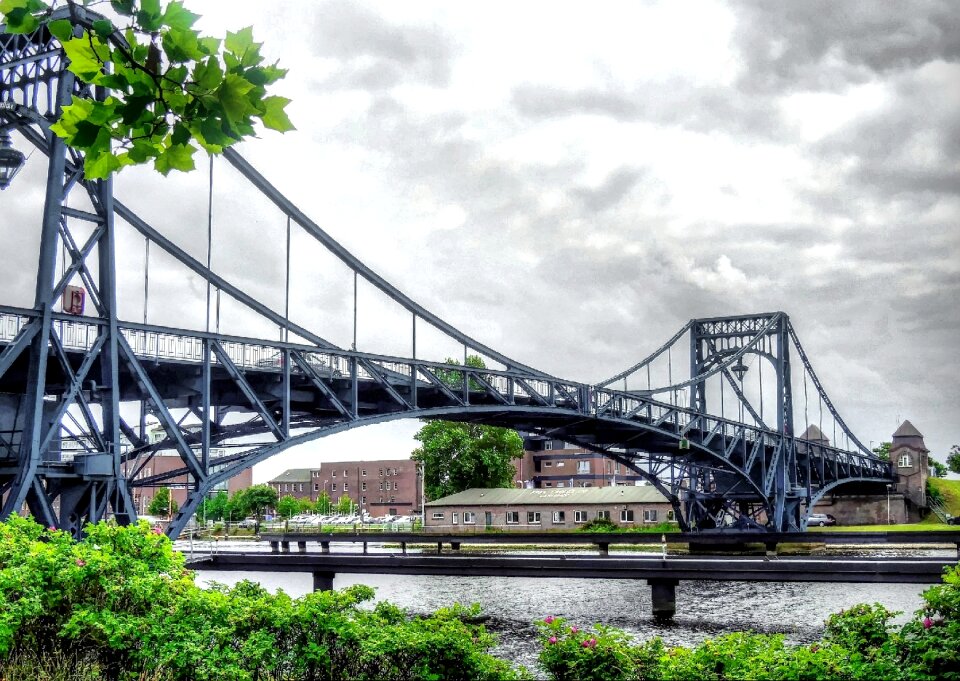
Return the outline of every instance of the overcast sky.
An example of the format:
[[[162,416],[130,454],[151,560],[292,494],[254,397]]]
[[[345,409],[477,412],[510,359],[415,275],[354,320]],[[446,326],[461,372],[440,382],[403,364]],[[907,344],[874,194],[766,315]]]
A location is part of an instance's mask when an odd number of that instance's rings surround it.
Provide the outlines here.
[[[376,271],[456,327],[519,361],[572,380],[595,382],[617,372],[655,349],[690,318],[782,310],[788,313],[834,404],[863,442],[888,440],[901,419],[911,419],[938,459],[960,440],[960,231],[960,6],[955,2],[498,2],[188,1],[211,34],[251,24],[267,55],[291,71],[278,91],[294,100],[288,110],[298,130],[282,135],[270,132],[240,146],[241,153],[320,225]],[[283,217],[249,195],[221,164],[215,168],[214,267],[283,312]],[[146,172],[124,171],[115,192],[200,259],[206,251],[206,161],[198,173],[163,184]],[[349,277],[340,266],[294,235],[292,316],[323,336],[349,347]],[[408,422],[331,437],[260,465],[255,480],[319,461],[407,456],[417,424]],[[175,324],[203,303],[202,285],[157,258],[151,261],[150,321]],[[142,241],[120,235],[124,258],[124,317],[142,318]],[[362,317],[358,333],[360,349],[402,352],[409,337],[409,319],[396,314],[400,330],[387,337]],[[6,191],[0,198],[5,214],[30,222],[29,202]],[[32,278],[9,268],[0,277],[8,291],[32,291]],[[30,253],[30,232],[10,225],[11,252]],[[43,168],[34,160],[23,176],[37,180],[32,202],[42,193]],[[248,330],[225,306],[233,331]]]

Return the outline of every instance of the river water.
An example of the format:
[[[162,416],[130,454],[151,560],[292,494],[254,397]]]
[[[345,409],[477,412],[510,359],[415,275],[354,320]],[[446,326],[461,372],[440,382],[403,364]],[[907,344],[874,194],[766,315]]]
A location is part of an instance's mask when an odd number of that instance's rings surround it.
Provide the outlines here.
[[[859,603],[879,603],[894,611],[902,611],[895,621],[902,624],[923,604],[921,594],[929,585],[832,583],[681,581],[676,591],[677,613],[671,624],[653,621],[650,588],[642,581],[598,579],[578,579],[373,575],[338,574],[333,584],[336,589],[359,583],[375,587],[377,600],[387,600],[414,614],[425,614],[454,603],[480,603],[489,620],[485,625],[500,638],[494,653],[535,670],[538,648],[536,622],[550,615],[563,617],[581,627],[598,623],[619,628],[642,640],[660,635],[667,644],[690,646],[724,633],[750,630],[767,633],[783,633],[791,642],[804,643],[817,639],[823,631],[823,622],[830,614]],[[270,590],[281,589],[292,596],[302,596],[312,589],[312,575],[304,573],[241,573],[202,570],[196,574],[201,585],[213,581],[230,584],[245,578],[258,582]]]

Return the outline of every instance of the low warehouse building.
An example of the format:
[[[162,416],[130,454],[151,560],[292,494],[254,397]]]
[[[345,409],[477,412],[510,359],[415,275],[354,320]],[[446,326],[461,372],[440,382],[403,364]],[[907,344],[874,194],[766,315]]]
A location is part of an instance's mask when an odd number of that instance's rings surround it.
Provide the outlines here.
[[[605,519],[625,527],[639,527],[674,521],[674,509],[665,497],[652,486],[576,487],[545,489],[470,489],[426,503],[424,524],[427,531],[456,532],[484,531],[488,529],[532,531],[561,530],[575,530],[587,523],[599,519]]]

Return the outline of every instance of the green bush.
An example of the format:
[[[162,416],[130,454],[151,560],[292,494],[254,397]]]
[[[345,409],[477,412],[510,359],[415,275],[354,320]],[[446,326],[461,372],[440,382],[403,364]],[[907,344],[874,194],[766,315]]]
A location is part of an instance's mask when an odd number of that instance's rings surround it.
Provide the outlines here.
[[[470,623],[480,612],[456,605],[427,617],[408,617],[404,611],[384,602],[369,610],[360,606],[375,596],[371,588],[357,585],[338,592],[316,592],[295,600],[282,592],[271,594],[255,583],[244,581],[232,587],[199,588],[164,534],[155,534],[146,523],[124,529],[105,522],[86,527],[87,538],[76,543],[65,533],[42,528],[31,520],[14,517],[0,525],[0,680],[52,679],[57,681],[130,680],[173,681],[220,681],[354,679],[510,679],[525,676],[488,652],[496,641],[481,625]],[[49,660],[70,660],[67,671],[48,673]]]

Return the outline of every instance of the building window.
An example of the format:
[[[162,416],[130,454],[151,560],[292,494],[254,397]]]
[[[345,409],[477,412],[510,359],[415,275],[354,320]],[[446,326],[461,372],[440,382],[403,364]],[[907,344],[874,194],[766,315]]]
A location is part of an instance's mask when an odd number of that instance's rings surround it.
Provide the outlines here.
[[[303,483],[298,483],[299,487],[298,490],[299,492],[303,492]]]
[[[565,523],[565,511],[554,511],[552,515],[552,522],[556,524]]]
[[[902,468],[906,468],[911,467],[911,458],[909,454],[902,454],[898,460],[898,467]]]
[[[541,512],[527,511],[527,524],[541,524]]]
[[[319,490],[319,483],[314,483],[313,487],[313,491],[316,492],[320,491]]]
[[[366,498],[367,497],[363,496],[361,498],[361,504],[365,505],[367,502]]]
[[[458,524],[458,517],[459,517],[457,512],[452,512],[451,517],[451,523],[454,524]]]
[[[344,469],[343,472],[343,476],[346,477],[347,477],[348,473],[346,469]]]
[[[620,513],[620,522],[634,522],[634,510],[622,510]]]
[[[383,468],[380,468],[379,471],[379,476],[383,478],[384,472]]]
[[[560,461],[559,460],[556,464],[556,467],[564,467],[565,463],[566,462]]]
[[[675,520],[675,512],[672,510],[668,510],[666,513],[666,517],[667,521],[671,521],[671,522]]]
[[[337,477],[337,475],[336,470],[332,470],[331,475],[331,477]]]
[[[395,502],[395,498],[394,496],[390,496],[390,500],[389,498],[390,503],[394,503]]]
[[[544,443],[544,450],[549,450],[553,449],[553,442],[550,440],[545,440]]]
[[[551,461],[544,461],[543,463],[544,467],[551,467],[553,466],[553,462]]]
[[[506,511],[506,524],[519,524],[519,511]]]
[[[367,472],[366,469],[361,469],[361,474],[364,478],[365,477],[367,476]]]
[[[645,509],[643,513],[644,518],[644,522],[657,522],[657,518],[658,514],[657,510],[653,509]]]
[[[288,491],[288,485],[289,484],[285,483],[283,485],[283,491],[286,492]]]
[[[476,512],[463,512],[463,524],[476,524]]]
[[[556,485],[556,487],[561,488],[565,487],[565,483],[563,482],[557,482]]]
[[[597,511],[597,519],[610,520],[610,511],[606,510],[599,510],[601,511]]]
[[[544,487],[553,487],[553,483],[551,482],[545,482],[544,485]]]
[[[367,485],[366,481],[363,481],[361,484],[361,489],[362,491],[366,491],[367,489]]]
[[[348,484],[349,483],[345,482],[343,484],[343,491],[346,492],[348,491]]]
[[[332,483],[331,486],[331,490],[332,492],[336,492],[337,490],[337,483]]]
[[[591,471],[590,465],[590,461],[578,461],[577,468],[577,473],[590,473]]]
[[[442,512],[433,512],[432,515],[432,519],[435,520],[443,520],[444,518],[444,513]]]
[[[575,514],[575,523],[583,523],[587,522],[587,511],[578,510],[574,512]]]

